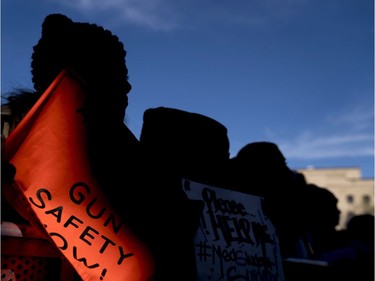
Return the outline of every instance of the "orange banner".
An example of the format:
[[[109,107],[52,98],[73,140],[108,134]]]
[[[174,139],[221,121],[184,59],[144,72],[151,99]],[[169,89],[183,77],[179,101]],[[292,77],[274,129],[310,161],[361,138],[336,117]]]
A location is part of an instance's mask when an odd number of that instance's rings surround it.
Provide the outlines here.
[[[69,71],[63,70],[26,116],[6,140],[5,146],[4,157],[15,166],[17,170],[14,187],[19,194],[21,200],[25,202],[24,210],[28,210],[31,220],[44,227],[46,232],[56,246],[75,268],[83,280],[88,281],[100,280],[121,281],[139,281],[150,280],[154,271],[153,261],[147,249],[126,226],[104,197],[98,184],[90,174],[86,149],[87,136],[82,114],[76,111],[84,105],[86,95],[77,79]]]

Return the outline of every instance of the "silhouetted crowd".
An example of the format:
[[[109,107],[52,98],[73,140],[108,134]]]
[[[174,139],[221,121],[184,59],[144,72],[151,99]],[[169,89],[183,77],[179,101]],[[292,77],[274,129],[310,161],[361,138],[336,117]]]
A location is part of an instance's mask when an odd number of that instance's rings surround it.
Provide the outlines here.
[[[198,228],[203,207],[202,202],[188,199],[182,188],[182,178],[210,185],[261,197],[264,214],[270,219],[275,227],[285,268],[285,281],[304,280],[374,280],[374,218],[372,214],[354,216],[344,230],[336,230],[340,216],[335,195],[326,188],[307,183],[303,175],[289,168],[284,156],[275,143],[263,141],[249,142],[234,157],[229,154],[230,143],[226,126],[205,115],[167,107],[150,108],[144,112],[142,130],[138,140],[123,122],[127,105],[127,94],[131,91],[125,60],[126,52],[117,37],[110,32],[94,24],[74,22],[60,13],[47,16],[42,26],[42,37],[33,49],[32,62],[32,79],[35,90],[17,90],[7,96],[6,101],[16,125],[22,119],[62,69],[70,69],[80,77],[89,95],[84,112],[88,130],[87,147],[93,174],[103,188],[105,196],[127,224],[147,246],[155,259],[156,269],[155,280],[192,281],[197,279],[194,246],[194,237]],[[29,222],[12,208],[12,203],[2,196],[1,220],[25,224]],[[2,182],[11,183],[18,168],[9,163],[2,163]],[[327,262],[323,270],[303,265],[305,260]]]

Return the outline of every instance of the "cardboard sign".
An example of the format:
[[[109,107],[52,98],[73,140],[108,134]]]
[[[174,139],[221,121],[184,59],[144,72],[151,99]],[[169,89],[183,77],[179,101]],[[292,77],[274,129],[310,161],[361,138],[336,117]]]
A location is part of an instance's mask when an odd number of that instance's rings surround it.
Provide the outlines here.
[[[27,211],[30,219],[36,226],[41,225],[54,244],[75,268],[83,280],[88,281],[106,280],[127,281],[148,281],[154,272],[154,265],[147,248],[143,244],[126,226],[104,197],[100,187],[90,173],[86,151],[87,136],[82,114],[79,110],[85,102],[86,95],[77,79],[70,72],[63,70],[7,139],[5,145],[5,159],[14,164],[17,170],[14,187],[25,207],[21,212]]]
[[[198,276],[198,280],[227,281],[239,280],[244,281],[284,281],[284,276],[278,239],[276,236],[274,227],[267,217],[263,214],[261,206],[261,198],[259,197],[185,180],[183,180],[183,188],[190,200],[203,200],[204,207],[200,225],[195,238],[195,248]]]

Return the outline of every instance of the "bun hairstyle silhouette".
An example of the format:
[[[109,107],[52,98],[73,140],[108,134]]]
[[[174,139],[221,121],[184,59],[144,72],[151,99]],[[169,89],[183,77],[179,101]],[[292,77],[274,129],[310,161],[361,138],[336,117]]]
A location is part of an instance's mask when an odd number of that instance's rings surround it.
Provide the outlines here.
[[[125,112],[128,104],[127,94],[131,91],[131,86],[128,81],[128,71],[125,58],[126,54],[123,43],[110,31],[96,24],[81,22],[76,22],[64,15],[57,12],[46,16],[43,20],[40,37],[33,49],[31,64],[32,83],[35,89],[16,89],[9,93],[5,98],[11,113],[11,125],[13,130],[47,89],[62,70],[69,69],[82,82],[85,98],[85,104],[77,110],[83,114],[87,130],[87,148],[93,173],[101,183],[105,184],[111,180],[112,186],[117,187],[120,180],[129,182],[133,180],[130,175],[137,174],[132,170],[138,157],[138,140],[124,123]],[[112,200],[116,201],[119,194],[115,191]],[[123,177],[124,171],[130,170],[129,176]],[[113,193],[113,189],[105,188],[108,193]],[[108,165],[108,163],[118,163],[115,165]]]
[[[125,112],[128,104],[127,94],[131,91],[131,86],[128,81],[128,71],[125,58],[126,54],[123,43],[110,31],[96,24],[77,22],[62,14],[54,13],[46,16],[42,24],[41,37],[33,48],[31,66],[32,82],[35,89],[16,89],[6,97],[7,104],[12,114],[12,130],[16,127],[35,103],[43,94],[62,70],[67,69],[74,73],[82,83],[85,97],[85,104],[77,110],[84,115],[84,120],[87,130],[87,149],[92,173],[105,188],[102,188],[107,194],[113,206],[121,210],[124,204],[118,193],[118,185],[136,187],[138,168],[139,141],[124,123]]]
[[[131,91],[131,86],[128,81],[128,71],[125,60],[126,54],[123,43],[119,39],[109,31],[98,25],[89,23],[75,22],[66,16],[61,14],[49,14],[44,20],[42,27],[42,35],[39,41],[33,48],[32,61],[31,65],[32,81],[34,85],[34,89],[41,95],[48,87],[62,69],[67,68],[71,70],[81,79],[90,92],[90,100],[97,93],[98,98],[110,104],[113,111],[115,106],[118,111],[124,115],[124,111],[128,104],[127,94]]]

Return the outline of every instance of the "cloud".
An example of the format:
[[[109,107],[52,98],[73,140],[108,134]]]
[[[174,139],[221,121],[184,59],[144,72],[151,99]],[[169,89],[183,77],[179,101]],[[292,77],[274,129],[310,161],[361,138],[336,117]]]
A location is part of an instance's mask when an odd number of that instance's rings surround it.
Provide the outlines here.
[[[92,15],[100,16],[104,13],[111,16],[110,19],[118,21],[125,22],[145,27],[156,30],[171,30],[177,28],[178,24],[176,20],[175,11],[170,6],[166,5],[168,1],[162,0],[107,0],[103,1],[93,0],[56,0],[62,5],[69,6],[69,7],[85,14],[89,13]]]
[[[352,131],[361,131],[373,128],[374,120],[374,113],[373,108],[369,109],[363,107],[359,106],[343,113],[338,116],[332,115],[327,116],[326,122],[334,126],[341,126],[351,130]]]
[[[241,25],[262,26],[268,22],[275,20],[282,21],[289,20],[299,7],[306,2],[302,0],[265,0],[257,1],[241,0],[225,1],[209,0],[205,1],[197,0],[184,1],[172,0],[64,0],[55,0],[61,5],[68,6],[83,13],[87,13],[99,15],[103,13],[110,14],[112,19],[137,25],[154,30],[161,31],[169,31],[181,28],[187,28],[204,23],[231,25]]]
[[[297,159],[314,159],[337,158],[343,157],[374,156],[374,114],[372,109],[367,110],[356,108],[341,115],[327,117],[324,129],[318,128],[314,130],[305,130],[292,140],[281,140],[277,141],[281,149],[288,159],[292,158]]]
[[[304,134],[289,142],[279,142],[279,147],[289,160],[290,158],[299,159],[315,159],[334,158],[347,157],[370,156],[374,156],[373,136],[369,134],[353,134],[331,135],[323,136],[308,134]]]

